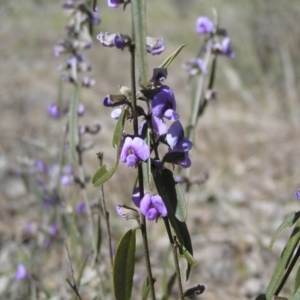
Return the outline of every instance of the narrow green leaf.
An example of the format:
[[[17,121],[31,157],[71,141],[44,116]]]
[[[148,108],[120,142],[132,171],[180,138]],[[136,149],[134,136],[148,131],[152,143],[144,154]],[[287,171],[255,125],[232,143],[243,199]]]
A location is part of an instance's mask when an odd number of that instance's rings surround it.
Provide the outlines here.
[[[299,218],[300,216],[300,212],[294,212],[290,214],[284,219],[284,220],[273,235],[270,243],[269,248],[271,249],[276,241],[280,235],[287,227],[291,227]]]
[[[123,133],[123,131],[125,120],[126,115],[127,111],[127,107],[124,107],[120,115],[116,125],[114,133],[113,138],[112,144],[114,148],[117,147],[119,147],[122,139]]]
[[[125,234],[121,239],[117,247],[115,256],[114,260],[113,273],[113,277],[115,300],[130,300],[131,298],[135,261],[136,234],[136,229],[131,229],[125,233]]]
[[[186,45],[184,44],[183,44],[177,48],[159,67],[162,68],[167,68],[171,63],[177,56]]]
[[[168,217],[172,212],[179,221],[185,221],[186,217],[186,205],[183,193],[182,192],[180,186],[176,181],[172,172],[168,169],[165,168],[161,170],[155,170],[154,173],[157,180],[154,179],[155,183],[160,195],[163,199],[166,206],[168,213]]]
[[[141,79],[141,85],[145,87],[147,86],[147,63],[146,40],[146,0],[131,0],[133,21],[135,46],[137,54],[139,70]]]
[[[196,261],[191,259],[193,252],[192,244],[190,235],[187,227],[185,221],[180,221],[175,213],[175,210],[177,213],[177,203],[178,201],[174,184],[175,180],[171,171],[167,169],[158,170],[153,168],[152,172],[155,184],[158,192],[164,201],[169,215],[165,218],[168,218],[182,248],[185,249],[185,257],[190,259],[188,261],[188,266],[186,275],[186,280],[188,279],[191,267],[190,263],[194,263]]]
[[[148,295],[150,290],[149,280],[148,277],[146,277],[143,283],[142,288],[142,300],[146,300],[148,299]]]
[[[300,288],[299,286],[297,290],[291,299],[289,300],[300,300]]]
[[[78,133],[78,113],[79,91],[79,86],[75,84],[74,90],[74,94],[71,100],[70,99],[69,116],[69,122],[68,126],[69,134],[69,141],[70,157],[71,161],[75,162],[77,159],[77,153],[76,148],[78,145],[79,140]]]
[[[295,249],[299,242],[300,236],[300,220],[298,220],[294,229],[283,251],[273,275],[267,288],[266,295],[266,299],[269,300],[272,298],[280,284],[284,276],[285,271],[291,259]]]
[[[300,286],[300,266],[298,266],[297,272],[296,272],[294,284],[293,291],[293,295],[295,295],[298,290]]]

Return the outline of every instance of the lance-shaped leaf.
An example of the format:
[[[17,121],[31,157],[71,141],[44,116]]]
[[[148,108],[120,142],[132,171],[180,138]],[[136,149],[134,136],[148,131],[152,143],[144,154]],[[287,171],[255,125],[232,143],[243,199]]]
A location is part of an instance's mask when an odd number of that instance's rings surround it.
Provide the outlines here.
[[[188,266],[186,275],[186,279],[188,279],[191,265],[195,263],[195,259],[192,259],[193,251],[190,234],[187,227],[185,222],[178,219],[185,219],[186,212],[185,205],[185,201],[182,207],[180,203],[178,207],[178,202],[184,201],[182,192],[178,190],[179,186],[174,179],[173,173],[167,169],[157,169],[153,168],[152,171],[153,176],[156,187],[159,194],[162,198],[166,206],[168,214],[166,218],[168,218],[182,248],[181,251],[188,260]]]
[[[149,280],[148,277],[146,277],[143,283],[142,288],[142,300],[146,300],[148,299],[148,295],[150,290]]]
[[[186,45],[184,44],[183,44],[177,48],[159,67],[162,68],[167,68],[171,63],[177,56]]]
[[[112,177],[116,170],[119,162],[120,150],[121,142],[122,138],[125,119],[127,109],[128,108],[124,107],[119,117],[115,130],[112,143],[113,147],[117,147],[116,156],[116,161],[109,170],[108,168],[107,170],[107,165],[106,164],[101,166],[99,170],[95,173],[92,179],[92,182],[95,187],[101,185]]]
[[[293,296],[290,300],[299,300],[300,298],[300,287],[298,287],[298,288]]]
[[[141,79],[141,85],[145,87],[147,86],[147,63],[146,40],[146,0],[131,0],[132,10],[132,15],[134,31],[134,36],[135,46],[137,54],[139,70]]]
[[[295,295],[299,289],[300,287],[300,266],[298,266],[297,272],[296,272],[294,284],[293,291],[293,295]]]
[[[288,227],[290,227],[298,220],[300,216],[300,212],[294,212],[290,214],[284,219],[284,220],[282,224],[281,224],[273,235],[269,246],[270,250],[272,248],[275,242],[283,231],[284,230]]]
[[[117,247],[115,256],[114,260],[113,271],[113,279],[115,299],[118,300],[130,300],[131,298],[135,261],[136,234],[136,229],[130,229],[121,239]]]
[[[298,220],[294,229],[283,251],[276,268],[269,284],[266,291],[266,299],[269,300],[272,298],[280,285],[284,277],[286,269],[288,268],[288,265],[293,255],[295,249],[299,243],[300,237],[300,220]]]

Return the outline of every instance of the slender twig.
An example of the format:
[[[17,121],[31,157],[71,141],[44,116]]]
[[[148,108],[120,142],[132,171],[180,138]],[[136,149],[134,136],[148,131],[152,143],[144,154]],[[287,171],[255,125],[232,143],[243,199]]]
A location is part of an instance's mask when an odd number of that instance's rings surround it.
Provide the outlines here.
[[[104,185],[102,183],[101,188],[101,198],[102,204],[103,214],[105,217],[108,240],[108,243],[110,258],[111,267],[113,267],[113,255],[112,242],[111,235],[109,218],[110,216],[109,212],[107,210],[106,206],[104,189]],[[97,157],[98,157],[100,164],[100,168],[103,164],[103,153],[97,153]]]
[[[132,98],[133,120],[133,124],[134,134],[138,136],[138,117],[136,108],[137,106],[136,92],[135,73],[135,48],[134,43],[130,46],[131,64],[130,72],[131,74],[131,86]],[[155,293],[154,284],[154,280],[152,274],[150,259],[149,252],[147,234],[146,225],[146,221],[145,216],[141,213],[141,230],[144,250],[146,262],[147,271],[151,294],[152,300],[156,300]],[[144,186],[143,177],[142,166],[140,163],[138,166],[138,172],[139,190],[141,200],[144,196]]]
[[[69,261],[71,274],[73,283],[72,284],[68,278],[65,280],[67,281],[69,285],[77,296],[79,300],[82,300],[81,296],[80,296],[78,288],[75,280],[73,268],[71,259],[70,254],[68,247],[67,243],[66,245],[65,243],[66,248]]]
[[[178,257],[178,243],[175,237],[173,238],[170,227],[168,218],[166,217],[163,218],[165,225],[166,229],[169,239],[170,243],[172,247],[176,273],[177,277],[178,285],[179,286],[180,298],[182,300],[184,299],[183,287],[182,285],[180,269]]]

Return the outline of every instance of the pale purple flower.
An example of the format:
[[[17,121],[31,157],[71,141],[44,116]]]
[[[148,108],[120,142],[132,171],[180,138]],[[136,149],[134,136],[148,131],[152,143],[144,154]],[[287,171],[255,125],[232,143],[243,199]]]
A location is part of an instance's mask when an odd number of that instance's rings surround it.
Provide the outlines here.
[[[150,194],[146,192],[145,191],[144,196],[141,200],[140,197],[139,188],[137,187],[134,191],[132,198],[133,201],[136,206],[140,208],[141,213],[150,221],[154,220],[158,217],[160,216],[165,217],[167,216],[167,210],[164,203],[162,199],[159,195],[155,194]]]
[[[163,38],[158,38],[146,37],[146,48],[147,52],[153,55],[158,55],[162,53],[165,49],[165,46]]]
[[[152,120],[151,118],[153,128],[154,130],[159,136],[165,134],[167,131],[167,126],[163,119],[161,118],[155,117],[157,116],[152,115]]]
[[[127,136],[124,141],[120,156],[120,161],[127,164],[127,167],[132,167],[140,160],[145,161],[149,158],[150,154],[150,151],[148,146],[144,141],[144,140],[139,137],[135,137],[132,139],[131,137]]]
[[[90,78],[87,76],[85,76],[82,81],[82,85],[85,87],[90,87],[94,86],[96,82],[95,79]]]
[[[76,208],[76,212],[79,214],[84,214],[86,211],[86,206],[84,201],[79,201],[78,203],[77,201]]]
[[[295,196],[297,200],[300,200],[300,189],[297,189],[295,192]]]
[[[15,275],[15,280],[19,280],[18,281],[25,279],[27,275],[27,271],[25,265],[23,264],[18,264],[17,269]]]
[[[24,227],[24,230],[31,235],[35,234],[36,230],[36,226],[30,222],[29,221],[27,222],[26,223]]]
[[[208,34],[212,32],[214,28],[213,22],[207,17],[205,16],[201,16],[197,19],[196,24],[196,31],[198,35]]]
[[[222,47],[222,54],[229,57],[234,57],[236,52],[232,51],[231,46],[231,42],[229,37],[225,37],[222,42],[221,49]]]
[[[62,185],[70,185],[72,184],[74,180],[73,181],[73,176],[67,174],[63,174],[60,178],[60,181]]]
[[[57,105],[53,103],[54,104],[51,104],[49,105],[47,111],[48,109],[48,113],[51,117],[56,118],[60,118],[62,116],[62,112],[61,111]]]
[[[200,73],[206,74],[207,73],[207,69],[204,62],[201,58],[192,58],[186,63],[182,65],[182,68],[187,71],[190,75],[196,75]]]
[[[38,171],[42,173],[46,173],[47,171],[47,167],[43,161],[38,159],[35,161],[35,166]]]
[[[81,103],[78,104],[78,109],[77,110],[78,116],[83,116],[85,111],[85,106]]]
[[[53,236],[57,235],[58,231],[58,228],[56,224],[51,224],[49,228],[49,233],[52,237]]]

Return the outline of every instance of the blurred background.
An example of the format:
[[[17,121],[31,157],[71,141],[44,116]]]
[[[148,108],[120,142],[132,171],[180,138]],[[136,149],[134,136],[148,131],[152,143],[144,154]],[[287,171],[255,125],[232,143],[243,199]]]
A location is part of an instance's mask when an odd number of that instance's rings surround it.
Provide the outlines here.
[[[148,36],[164,37],[166,49],[160,56],[149,57],[149,68],[155,68],[182,43],[187,45],[170,67],[166,83],[174,90],[183,124],[187,126],[191,95],[186,74],[180,66],[195,55],[204,39],[195,33],[195,23],[198,16],[205,15],[212,18],[212,7],[218,11],[222,27],[226,28],[232,41],[232,47],[236,54],[234,58],[221,57],[218,62],[216,85],[218,100],[210,102],[206,112],[198,124],[195,145],[192,155],[191,177],[196,180],[208,179],[201,186],[193,186],[187,198],[188,208],[187,224],[191,232],[197,264],[193,269],[189,285],[200,283],[207,287],[200,299],[253,299],[265,289],[289,233],[284,233],[270,252],[268,248],[271,236],[286,215],[300,207],[293,194],[300,185],[300,137],[300,86],[300,2],[296,0],[231,0],[227,1],[217,0],[153,0],[148,2],[147,12]],[[30,0],[1,0],[0,7],[0,129],[0,293],[1,299],[23,299],[34,288],[14,279],[17,264],[23,262],[47,288],[48,294],[42,288],[36,295],[36,299],[71,299],[73,295],[64,279],[70,275],[64,242],[58,241],[42,253],[35,255],[25,242],[24,229],[27,223],[44,224],[46,209],[38,205],[39,197],[19,175],[21,165],[40,159],[50,164],[57,161],[62,137],[62,122],[50,119],[47,114],[47,106],[57,100],[60,74],[58,69],[63,59],[54,57],[53,47],[63,37],[67,16],[61,8],[62,1]],[[92,176],[97,169],[96,152],[103,151],[105,163],[112,164],[115,154],[111,147],[111,139],[114,122],[110,117],[110,110],[101,106],[104,95],[118,93],[118,84],[129,85],[129,56],[125,52],[103,47],[96,40],[93,49],[85,53],[92,66],[92,76],[96,81],[96,86],[82,92],[82,100],[86,108],[85,116],[79,120],[83,124],[101,123],[102,133],[93,137],[94,147],[84,154],[86,175]],[[130,204],[134,172],[121,165],[112,179],[104,187],[111,217],[114,247],[127,228],[135,226],[133,222],[119,218],[115,212],[116,204]],[[122,9],[108,9],[105,0],[98,1],[101,23],[95,30],[95,36],[101,31],[130,33],[129,12],[122,13]],[[149,225],[150,250],[154,252],[152,259],[155,277],[159,280],[162,275],[162,259],[166,257],[167,239],[162,222]],[[90,268],[83,285],[84,299],[95,299],[96,274]],[[138,241],[138,259],[142,263],[136,268],[143,278],[142,241]],[[89,183],[87,187],[90,199],[97,199],[101,192]],[[68,189],[65,196],[74,195]],[[135,278],[138,287],[141,279]]]

